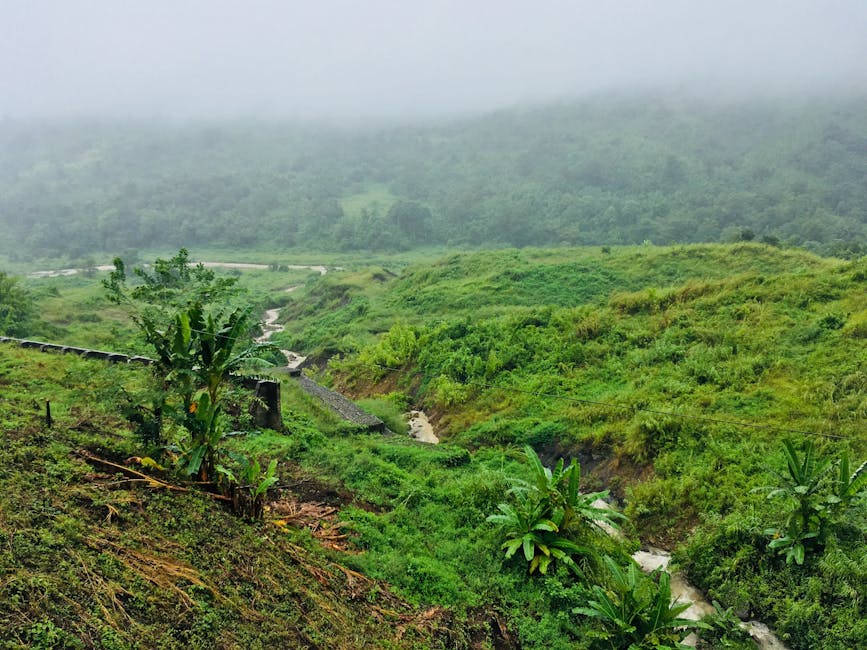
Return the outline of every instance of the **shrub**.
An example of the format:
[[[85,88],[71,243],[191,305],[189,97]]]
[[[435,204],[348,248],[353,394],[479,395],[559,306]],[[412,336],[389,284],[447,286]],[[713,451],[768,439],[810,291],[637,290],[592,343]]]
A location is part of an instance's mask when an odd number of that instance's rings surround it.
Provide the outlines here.
[[[544,575],[552,561],[558,560],[578,572],[577,566],[571,556],[576,554],[591,555],[593,550],[575,543],[574,536],[577,531],[600,530],[600,522],[616,527],[623,516],[615,511],[594,507],[594,501],[607,497],[608,491],[585,494],[579,493],[580,467],[575,459],[566,467],[562,458],[553,470],[544,466],[532,447],[526,446],[524,451],[531,468],[531,481],[513,479],[514,486],[507,492],[514,497],[515,504],[501,503],[497,506],[502,513],[488,516],[487,521],[499,524],[505,528],[507,539],[502,545],[508,560],[521,548],[531,574],[537,570]]]

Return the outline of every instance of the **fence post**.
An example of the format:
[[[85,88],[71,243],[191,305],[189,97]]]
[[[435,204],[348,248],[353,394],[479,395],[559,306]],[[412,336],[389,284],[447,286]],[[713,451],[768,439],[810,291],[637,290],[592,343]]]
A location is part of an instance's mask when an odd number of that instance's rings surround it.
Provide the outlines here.
[[[254,421],[257,425],[276,430],[282,430],[282,422],[280,392],[280,382],[269,380],[260,380],[256,382],[255,391],[255,396],[257,400],[254,405],[253,412]]]

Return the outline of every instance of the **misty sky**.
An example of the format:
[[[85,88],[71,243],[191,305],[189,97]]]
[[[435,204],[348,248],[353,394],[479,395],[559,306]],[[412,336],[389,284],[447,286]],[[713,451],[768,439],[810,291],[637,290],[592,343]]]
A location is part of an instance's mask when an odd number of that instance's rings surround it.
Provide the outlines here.
[[[609,0],[305,0],[0,0],[0,116],[18,117],[73,114],[182,116],[349,117],[408,117],[485,110],[610,90],[658,88],[726,95],[741,93],[821,92],[867,88],[867,1],[863,0]]]

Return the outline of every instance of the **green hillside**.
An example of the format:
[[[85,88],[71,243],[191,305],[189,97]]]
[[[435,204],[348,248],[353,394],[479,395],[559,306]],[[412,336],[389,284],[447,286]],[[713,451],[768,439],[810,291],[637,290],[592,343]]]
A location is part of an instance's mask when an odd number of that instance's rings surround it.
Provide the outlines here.
[[[779,518],[778,505],[756,490],[772,481],[771,468],[783,463],[782,440],[813,441],[825,455],[848,450],[862,460],[867,452],[867,339],[865,303],[867,272],[864,261],[844,263],[752,245],[658,249],[645,247],[611,251],[512,251],[463,255],[408,269],[400,277],[373,280],[327,317],[319,331],[307,323],[317,343],[336,350],[350,339],[367,340],[366,324],[397,321],[372,343],[330,365],[335,382],[358,395],[397,394],[434,416],[441,437],[471,449],[531,444],[550,460],[562,455],[580,458],[590,484],[615,490],[641,539],[668,547],[683,544],[682,560],[703,587],[729,605],[775,618],[781,627],[810,640],[802,647],[820,647],[833,624],[832,606],[811,609],[811,623],[768,594],[783,569],[763,564],[761,524]],[[848,573],[867,553],[862,518],[838,569],[850,594],[866,587],[864,568]],[[309,301],[342,285],[336,276],[312,286]],[[784,572],[788,590],[809,588]],[[810,579],[817,580],[828,567],[823,564]],[[304,315],[301,296],[293,314]]]
[[[177,450],[146,448],[122,412],[148,394],[145,371],[0,345],[0,637],[8,648],[292,647],[497,648],[674,648],[673,633],[660,628],[639,638],[592,609],[608,598],[666,603],[665,578],[636,576],[631,591],[616,576],[641,544],[670,548],[680,569],[723,609],[702,632],[705,648],[752,648],[731,624],[734,616],[763,620],[793,650],[860,647],[867,639],[867,504],[864,489],[848,494],[838,487],[867,457],[867,260],[844,261],[766,245],[745,244],[501,250],[426,257],[417,254],[338,263],[326,275],[259,271],[240,276],[258,306],[283,305],[277,344],[312,356],[308,373],[346,393],[391,423],[406,409],[424,408],[443,442],[435,446],[359,431],[336,418],[286,377],[281,379],[285,432],[257,431],[234,406],[226,411],[233,427],[221,450],[278,462],[279,486],[262,521],[248,522],[229,513],[223,501],[174,474],[134,460],[150,453],[167,468]],[[547,510],[533,543],[506,557],[509,529],[502,517],[541,489],[527,444],[554,470],[558,458],[578,460],[582,492],[610,490],[611,506],[625,514],[620,536],[608,536],[587,520],[567,528],[563,510]],[[50,336],[110,343],[113,332],[123,349],[143,349],[119,313],[96,320],[79,315],[103,309],[96,277],[23,281],[37,308],[51,315]],[[796,460],[811,454],[830,463],[810,490],[794,487],[784,497],[790,450]],[[527,564],[558,538],[576,545],[574,568],[558,555],[543,576]],[[799,496],[813,517],[788,547],[786,518]],[[45,400],[51,400],[53,424],[44,422]],[[543,488],[558,498],[565,483]]]
[[[863,255],[866,233],[867,114],[864,98],[806,103],[703,103],[687,97],[638,96],[598,97],[570,104],[500,112],[442,123],[341,129],[320,125],[259,122],[185,123],[76,120],[50,123],[0,122],[0,252],[17,260],[42,256],[78,260],[89,255],[198,246],[277,250],[392,251],[431,246],[523,246],[711,242],[751,238],[840,255]]]
[[[93,456],[118,464],[142,452],[119,413],[119,386],[131,390],[142,383],[144,372],[66,356],[49,355],[0,344],[0,427],[2,434],[0,457],[0,647],[7,648],[349,648],[416,647],[432,643],[443,624],[438,614],[428,616],[392,595],[386,586],[346,569],[338,555],[323,548],[305,529],[267,524],[250,525],[229,513],[220,503],[195,490],[175,491],[119,473],[115,467],[88,460]],[[285,481],[308,481],[307,501],[329,498],[326,487],[319,488],[296,466],[285,465]],[[44,401],[51,400],[52,426],[44,423]]]

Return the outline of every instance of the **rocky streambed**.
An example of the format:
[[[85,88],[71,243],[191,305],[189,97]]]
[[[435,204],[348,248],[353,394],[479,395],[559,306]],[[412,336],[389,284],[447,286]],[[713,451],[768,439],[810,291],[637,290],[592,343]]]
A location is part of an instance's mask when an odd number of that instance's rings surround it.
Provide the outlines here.
[[[706,599],[703,593],[691,584],[679,572],[673,572],[671,576],[671,582],[672,602],[692,602],[691,606],[680,616],[690,620],[700,620],[703,616],[714,613],[714,608]],[[788,650],[787,646],[782,643],[765,624],[755,620],[741,621],[741,627],[746,631],[761,650]],[[649,573],[658,568],[667,571],[671,558],[670,553],[661,549],[649,547],[633,554],[633,558],[644,571]],[[687,639],[685,644],[694,646],[697,639],[693,633]]]

